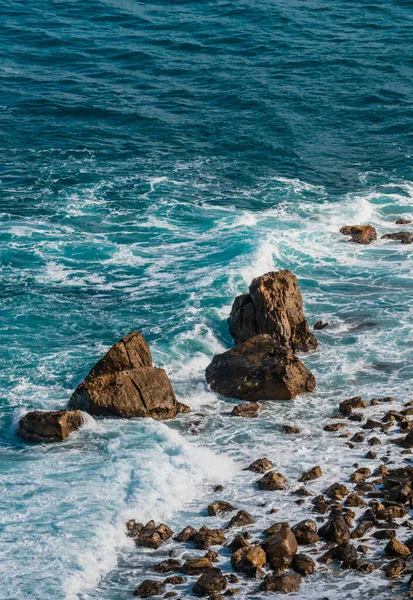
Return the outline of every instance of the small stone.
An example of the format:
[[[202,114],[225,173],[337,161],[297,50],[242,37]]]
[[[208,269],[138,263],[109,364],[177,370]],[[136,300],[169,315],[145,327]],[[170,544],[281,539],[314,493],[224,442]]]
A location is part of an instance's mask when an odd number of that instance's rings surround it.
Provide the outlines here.
[[[354,539],[358,539],[363,537],[370,531],[373,526],[373,522],[371,521],[367,521],[367,520],[358,524],[358,525],[351,533],[351,538]]]
[[[369,405],[360,397],[353,397],[355,398],[348,399],[341,402],[339,406],[339,411],[345,416],[350,416],[350,415],[354,409],[362,409],[367,407]]]
[[[321,539],[317,533],[317,526],[316,522],[310,519],[306,519],[298,523],[292,527],[292,531],[296,538],[298,544],[303,545],[313,544],[319,541]]]
[[[260,571],[260,570],[266,563],[266,555],[263,549],[259,546],[248,546],[239,549],[232,555],[231,564],[236,571],[245,573],[249,577],[255,578]]]
[[[350,538],[350,532],[349,527],[341,513],[338,512],[333,514],[327,522],[319,529],[318,534],[325,539],[339,544],[344,541],[348,541]]]
[[[350,493],[347,487],[343,484],[338,483],[334,483],[328,487],[324,492],[328,497],[334,500],[343,500],[345,496],[346,496]]]
[[[366,457],[368,459],[373,460],[377,458],[377,453],[371,450],[367,452]]]
[[[210,529],[206,526],[203,526],[195,535],[193,539],[194,544],[195,548],[200,549],[207,549],[213,545],[221,545],[225,540],[225,535],[223,529]]]
[[[381,445],[382,443],[380,439],[376,437],[373,437],[368,440],[368,444],[372,446],[377,445]]]
[[[374,227],[370,225],[357,225],[355,226],[345,226],[340,229],[340,233],[351,236],[351,242],[357,243],[363,245],[371,244],[373,241],[377,240],[377,235],[376,231]]]
[[[409,224],[413,222],[412,221],[408,219],[401,218],[395,221],[395,223],[399,225]]]
[[[327,327],[328,325],[329,324],[321,320],[319,320],[313,325],[313,329],[316,330],[321,330]]]
[[[175,575],[177,576],[172,576],[168,577],[164,580],[164,584],[179,585],[185,583],[185,578],[181,577],[183,576]]]
[[[363,429],[368,430],[376,428],[380,428],[382,424],[380,422],[369,418],[366,422],[362,427]]]
[[[405,558],[410,554],[410,549],[401,542],[394,536],[388,543],[385,548],[385,553],[390,556]]]
[[[344,505],[348,507],[354,507],[359,508],[363,507],[367,504],[366,502],[358,493],[354,492],[349,495],[344,501]]]

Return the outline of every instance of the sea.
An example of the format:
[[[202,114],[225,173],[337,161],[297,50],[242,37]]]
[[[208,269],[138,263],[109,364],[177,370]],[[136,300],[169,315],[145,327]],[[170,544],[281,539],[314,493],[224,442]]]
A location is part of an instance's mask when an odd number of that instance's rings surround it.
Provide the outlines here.
[[[207,517],[206,506],[214,499],[226,500],[254,514],[259,532],[277,519],[294,523],[309,515],[287,492],[258,492],[255,474],[242,470],[257,458],[268,456],[294,487],[300,473],[318,463],[325,475],[307,487],[315,494],[334,481],[344,481],[362,460],[366,448],[349,450],[343,438],[323,430],[343,398],[393,396],[402,403],[413,399],[413,246],[383,239],[380,235],[413,228],[394,224],[398,218],[413,219],[413,8],[411,0],[82,0],[2,0],[0,8],[0,505],[0,599],[5,600],[119,600],[129,598],[140,581],[155,576],[149,566],[170,554],[178,558],[197,555],[192,548],[170,544],[156,552],[135,548],[125,529],[125,520],[165,522],[176,532],[186,525],[213,527],[225,523],[225,517]],[[208,388],[203,373],[214,355],[233,346],[226,322],[233,301],[259,274],[287,268],[297,274],[309,325],[321,319],[330,325],[317,333],[319,350],[300,357],[318,380],[315,392],[287,402],[265,402],[257,420],[229,416],[237,401],[220,397]],[[178,399],[191,407],[191,413],[172,421],[93,419],[61,444],[25,444],[15,433],[19,418],[28,411],[64,408],[74,388],[112,344],[131,331],[141,330],[151,347],[155,364],[167,370]],[[378,570],[368,575],[322,566],[290,597],[297,600],[392,599],[400,594]],[[338,232],[343,225],[370,224],[377,228],[378,241],[368,246],[353,244]],[[267,598],[254,582],[240,590],[239,599]],[[299,425],[301,434],[285,436],[284,424]],[[191,582],[179,587],[180,598],[191,598]],[[230,573],[230,556],[227,552],[219,567]]]

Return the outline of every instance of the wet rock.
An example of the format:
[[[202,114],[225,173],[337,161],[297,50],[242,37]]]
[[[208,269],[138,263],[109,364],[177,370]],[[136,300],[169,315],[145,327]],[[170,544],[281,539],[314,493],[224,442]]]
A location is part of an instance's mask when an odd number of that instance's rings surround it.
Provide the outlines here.
[[[301,577],[298,573],[290,572],[279,575],[268,574],[265,578],[263,582],[259,588],[263,591],[270,592],[274,592],[278,593],[285,594],[293,593],[298,591],[301,585],[302,581]]]
[[[300,429],[298,427],[290,425],[284,425],[284,432],[287,434],[296,434],[300,433]]]
[[[396,535],[395,530],[389,529],[379,529],[373,533],[373,537],[376,539],[383,540],[388,540],[394,538]]]
[[[412,243],[412,233],[404,231],[400,231],[402,232],[398,232],[387,234],[381,236],[381,239],[389,239],[395,241],[401,241],[399,242],[408,244]]]
[[[377,453],[371,450],[366,453],[366,458],[369,459],[373,460],[377,458]]]
[[[363,507],[367,504],[366,502],[358,493],[354,492],[355,493],[352,493],[345,499],[344,504],[345,506],[350,507],[362,508]]]
[[[228,529],[234,527],[241,527],[249,525],[255,523],[255,519],[246,511],[240,510],[230,521],[226,527]]]
[[[133,595],[139,597],[144,598],[148,598],[154,596],[161,596],[164,592],[164,585],[162,581],[154,580],[144,580],[138,587],[135,591]]]
[[[237,535],[232,541],[229,546],[230,553],[234,553],[241,548],[248,547],[250,546],[250,544],[246,538],[242,535]]]
[[[328,487],[324,492],[325,495],[334,500],[339,500],[339,501],[343,500],[345,496],[346,496],[350,493],[348,489],[344,484],[338,483],[334,483]]]
[[[258,459],[249,465],[248,470],[259,473],[263,473],[267,471],[273,467],[273,464],[269,459],[265,458],[260,458],[262,459]]]
[[[301,575],[306,576],[313,574],[315,570],[315,564],[314,560],[310,557],[304,554],[296,553],[293,558],[292,565],[293,570]]]
[[[234,508],[231,503],[224,501],[214,501],[216,502],[210,504],[207,508],[207,512],[208,516],[215,516],[221,513],[223,513],[230,512],[234,510]]]
[[[334,512],[326,523],[320,528],[318,532],[319,536],[329,541],[334,542],[338,544],[344,541],[350,541],[350,532],[349,527],[343,515],[339,512]]]
[[[394,222],[399,225],[408,224],[412,223],[412,221],[408,219],[402,218],[399,219]]]
[[[215,551],[209,549],[205,555],[205,558],[209,559],[212,562],[218,562],[219,560],[219,553]]]
[[[327,432],[336,432],[341,430],[347,427],[347,424],[345,423],[331,423],[333,424],[328,424],[322,429]]]
[[[178,596],[178,593],[173,591],[169,591],[171,592],[168,592],[163,596],[165,599],[174,597]]]
[[[354,398],[343,400],[339,405],[339,411],[345,416],[350,416],[355,409],[360,409],[365,408],[369,405],[360,397],[354,397]]]
[[[292,531],[296,538],[297,543],[300,545],[306,545],[313,544],[319,541],[320,538],[317,532],[317,525],[315,521],[307,519],[298,523],[292,527]]]
[[[381,423],[380,422],[370,418],[366,420],[366,423],[361,427],[366,430],[370,430],[375,428],[379,428],[381,427]]]
[[[389,556],[393,556],[402,558],[406,558],[410,553],[410,549],[406,546],[395,537],[391,538],[385,548],[385,553]]]
[[[183,576],[175,575],[177,576],[171,576],[164,579],[164,584],[179,585],[185,583],[185,578],[181,577]]]
[[[153,570],[159,573],[165,573],[178,570],[181,568],[181,564],[179,560],[173,559],[167,559],[158,563],[153,566]]]
[[[244,403],[236,405],[231,412],[232,416],[247,418],[257,418],[261,405],[257,402],[247,402],[249,403]]]
[[[310,469],[302,473],[301,477],[297,481],[302,482],[311,481],[319,478],[322,477],[322,471],[320,466],[315,466]]]
[[[190,558],[186,560],[184,564],[180,569],[182,573],[189,575],[200,575],[205,572],[213,568],[213,564],[208,558],[204,557],[198,558]]]
[[[280,474],[273,471],[268,471],[260,480],[256,481],[260,490],[274,491],[279,490],[284,490],[284,483],[286,482],[286,478]]]
[[[204,596],[209,596],[213,594],[225,591],[227,585],[227,581],[222,572],[219,568],[213,568],[208,571],[202,574],[201,576],[195,584],[193,588],[193,592],[197,595]]]
[[[371,243],[377,239],[377,234],[375,228],[369,225],[364,226],[362,225],[355,226],[345,226],[340,229],[340,233],[347,236],[351,236],[351,241],[359,244],[366,245]]]
[[[398,577],[406,568],[406,564],[403,560],[398,558],[390,562],[383,567],[383,569],[387,577],[392,579]]]
[[[191,412],[191,408],[187,405],[183,403],[179,402],[177,402],[177,413],[179,413],[186,414]]]
[[[232,556],[231,561],[232,566],[236,571],[245,573],[249,577],[256,577],[259,573],[261,569],[266,563],[266,555],[263,549],[259,546],[249,546],[238,549]]]
[[[371,476],[371,470],[366,467],[362,467],[358,469],[350,476],[350,481],[353,483],[358,483],[363,482],[368,478]]]
[[[313,506],[315,511],[321,514],[325,514],[329,512],[330,508],[330,502],[325,499],[323,495],[317,495],[312,501]]]
[[[315,336],[311,333],[303,312],[302,299],[296,276],[288,270],[276,272],[271,272],[254,279],[249,288],[249,293],[236,297],[228,321],[230,333],[236,343],[245,341],[259,334],[270,334],[282,347],[288,347],[295,351],[301,351],[305,352],[317,348],[317,341]]]
[[[77,410],[60,410],[56,411],[35,411],[29,412],[20,419],[17,432],[19,436],[28,441],[48,443],[57,442],[64,440],[72,433],[79,429],[84,423],[84,418],[81,411]]]
[[[300,394],[313,391],[315,387],[315,378],[300,360],[295,356],[291,350],[280,345],[270,335],[258,335],[245,342],[240,343],[234,348],[214,357],[212,361],[206,370],[206,378],[210,388],[223,396],[253,401],[262,400],[289,400]]]
[[[373,572],[374,571],[374,567],[373,563],[365,562],[363,563],[359,563],[357,567],[356,566],[357,571],[367,573],[365,574],[369,574]]]
[[[157,526],[153,521],[149,521],[140,531],[138,535],[134,539],[137,546],[150,548],[155,549],[159,548],[163,543],[172,537],[173,532],[167,525],[161,524]]]
[[[210,529],[206,526],[204,526],[194,535],[193,540],[195,548],[202,549],[207,549],[213,545],[222,545],[225,540],[225,534],[223,529]]]
[[[368,444],[372,446],[379,445],[381,445],[382,444],[380,439],[377,437],[373,437],[368,440]]]
[[[276,531],[267,537],[262,546],[267,556],[267,561],[270,567],[274,570],[287,568],[291,565],[294,554],[297,552],[298,548],[297,541],[288,523],[277,523],[277,531]]]
[[[321,320],[319,320],[313,325],[313,329],[316,330],[321,330],[327,327],[328,325],[329,324]]]
[[[142,523],[137,522],[133,519],[126,522],[127,534],[128,537],[134,538],[138,537],[143,528],[144,527]]]
[[[357,564],[358,556],[356,548],[350,543],[346,541],[343,541],[334,548],[332,550],[332,555],[335,560],[339,560],[342,564],[342,568],[356,568]]]
[[[93,415],[108,416],[114,416],[126,418],[139,417],[149,417],[159,420],[174,418],[178,412],[178,405],[170,382],[164,370],[153,367],[149,347],[140,332],[132,332],[114,345],[102,359],[94,366],[85,379],[76,389],[69,400],[69,408],[83,410]]]
[[[179,542],[184,543],[189,542],[187,541],[192,541],[196,533],[199,531],[191,526],[186,526],[174,539]]]

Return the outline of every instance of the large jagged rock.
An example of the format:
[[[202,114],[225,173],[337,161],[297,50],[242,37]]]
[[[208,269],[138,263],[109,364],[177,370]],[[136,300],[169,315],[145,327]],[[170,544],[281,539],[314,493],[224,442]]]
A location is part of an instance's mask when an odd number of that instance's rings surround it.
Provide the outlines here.
[[[159,420],[174,418],[181,409],[175,397],[169,378],[164,370],[152,366],[152,360],[149,347],[140,332],[132,332],[114,345],[102,359],[94,366],[85,379],[76,389],[69,401],[70,408],[83,410],[93,415],[108,416],[114,416],[126,418],[141,417],[149,417]]]
[[[234,301],[228,322],[230,333],[236,343],[245,341],[259,334],[269,334],[283,346],[288,347],[295,351],[308,351],[317,348],[317,341],[315,337],[310,331],[303,312],[302,299],[296,276],[289,270],[283,270],[278,272],[270,272],[254,279],[249,288],[249,293],[238,296]]]
[[[281,345],[268,334],[261,334],[241,343],[235,348],[214,357],[212,361],[206,370],[206,378],[210,388],[224,396],[251,401],[262,400],[289,400],[300,394],[312,391],[316,385],[314,376],[294,354],[291,349]]]
[[[73,432],[80,428],[85,421],[80,410],[59,410],[57,411],[37,411],[29,412],[20,419],[17,432],[23,439],[33,442],[42,442],[49,443],[61,441],[67,438]]]

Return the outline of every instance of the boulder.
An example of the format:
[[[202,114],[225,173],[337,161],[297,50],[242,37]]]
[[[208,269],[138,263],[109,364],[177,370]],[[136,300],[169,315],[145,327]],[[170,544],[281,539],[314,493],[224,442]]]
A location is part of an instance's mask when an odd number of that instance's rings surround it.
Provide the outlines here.
[[[339,405],[339,409],[341,413],[345,416],[350,416],[350,415],[354,409],[360,409],[368,407],[368,403],[364,401],[361,397],[354,397],[354,398],[343,400]]]
[[[230,512],[234,510],[234,508],[231,503],[224,501],[217,501],[208,505],[207,510],[208,516],[215,516],[221,513],[223,513]]]
[[[255,523],[255,519],[253,518],[251,514],[244,510],[240,510],[229,522],[225,528],[228,529],[234,527],[243,527]]]
[[[251,463],[247,469],[248,470],[259,473],[263,473],[267,471],[273,467],[273,464],[269,459],[265,458],[260,458],[262,459],[258,459],[252,463]]]
[[[176,585],[180,585],[184,583],[185,583],[185,578],[181,577],[183,576],[176,575],[174,576],[170,576],[164,579],[164,584]]]
[[[385,548],[385,553],[389,556],[393,556],[402,558],[406,558],[410,553],[410,549],[406,546],[395,537],[390,539]]]
[[[258,414],[261,407],[259,403],[255,402],[250,402],[248,403],[244,403],[236,405],[231,412],[232,416],[247,418],[257,418]]]
[[[185,543],[189,541],[192,541],[194,537],[198,532],[198,530],[197,530],[191,526],[186,526],[181,532],[176,535],[174,539],[179,542],[181,542]]]
[[[283,475],[274,471],[269,471],[260,479],[257,482],[258,487],[260,490],[271,491],[283,490],[286,479]]]
[[[165,573],[178,570],[181,568],[181,564],[179,560],[174,559],[170,558],[162,561],[161,562],[154,565],[153,568],[154,571],[160,573]]]
[[[310,331],[303,312],[302,299],[296,276],[287,270],[276,272],[270,272],[253,280],[249,288],[249,293],[236,297],[228,321],[230,333],[236,343],[245,341],[259,334],[269,334],[282,346],[288,347],[295,351],[308,351],[317,348],[317,341],[315,337]]]
[[[322,471],[320,467],[321,466],[314,466],[314,467],[302,473],[301,477],[297,480],[300,482],[304,482],[314,480],[319,478],[322,477]]]
[[[398,219],[394,222],[399,225],[407,224],[411,224],[413,222],[409,219],[401,218]]]
[[[313,329],[316,330],[321,330],[327,327],[328,325],[328,323],[321,320],[319,320],[313,325]]]
[[[300,545],[306,545],[313,544],[319,541],[320,538],[317,532],[317,525],[315,521],[307,519],[298,523],[292,527],[292,531],[296,538],[297,543]]]
[[[49,443],[61,441],[67,438],[70,434],[78,429],[83,425],[84,421],[81,411],[77,410],[60,410],[56,411],[37,411],[29,412],[20,419],[17,432],[19,436],[28,441]]]
[[[205,572],[201,576],[195,584],[193,588],[193,592],[197,595],[204,596],[209,596],[226,590],[227,585],[227,581],[222,572],[219,568],[213,568]]]
[[[394,560],[385,565],[383,569],[387,577],[392,579],[398,577],[406,568],[406,564],[402,559],[398,558]]]
[[[287,568],[291,565],[294,555],[298,549],[297,541],[288,523],[279,523],[271,528],[274,533],[273,533],[267,537],[262,546],[266,554],[268,565],[274,570],[282,570]],[[275,531],[275,526],[277,530]]]
[[[300,429],[297,426],[289,425],[288,424],[283,426],[284,432],[287,434],[298,434],[300,433]]]
[[[269,335],[258,335],[245,342],[240,343],[237,347],[215,356],[206,370],[206,379],[212,390],[224,396],[251,401],[266,400],[289,400],[300,394],[313,391],[316,385],[314,376],[294,354],[291,350],[280,345]]]
[[[344,497],[350,493],[346,486],[344,484],[336,483],[332,483],[324,492],[328,497],[334,500],[338,500],[340,501],[344,499]]]
[[[200,575],[214,567],[209,559],[205,557],[200,558],[190,558],[185,561],[184,565],[180,569],[182,573],[189,575]]]
[[[365,245],[369,244],[377,239],[377,234],[375,228],[369,225],[363,226],[358,225],[356,226],[346,226],[341,228],[340,231],[343,235],[351,236],[351,241],[360,244]]]
[[[293,570],[301,575],[306,576],[313,574],[316,566],[314,560],[310,557],[304,554],[296,553],[293,558],[292,565]]]
[[[274,592],[278,593],[285,594],[293,593],[298,591],[301,585],[302,581],[301,577],[298,573],[289,572],[278,575],[268,574],[259,588],[263,591],[270,592]]]
[[[232,555],[231,562],[232,566],[236,571],[245,573],[249,577],[256,577],[260,570],[266,563],[266,555],[263,549],[259,546],[246,546],[248,547],[243,547],[238,550]]]
[[[349,527],[343,515],[339,511],[335,511],[327,522],[319,529],[318,534],[323,538],[329,541],[339,544],[344,541],[350,541],[350,532]]]
[[[139,332],[132,332],[114,345],[108,352],[91,370],[83,382],[76,388],[69,401],[70,408],[83,410],[93,415],[106,416],[115,416],[124,418],[143,417],[149,417],[159,420],[175,418],[180,408],[184,410],[184,405],[180,406],[175,397],[169,378],[164,370],[152,366],[151,354],[147,343]]]
[[[163,543],[172,537],[173,531],[168,526],[163,523],[157,526],[154,521],[150,521],[143,527],[136,536],[133,536],[137,546],[155,549],[159,548]]]
[[[139,597],[144,598],[148,598],[154,596],[161,596],[164,592],[164,585],[162,581],[154,580],[144,580],[138,587],[135,591],[133,595]]]
[[[222,545],[225,541],[225,534],[223,529],[211,529],[206,526],[204,526],[194,535],[193,540],[195,548],[200,549],[207,549],[213,545]]]
[[[242,535],[237,535],[231,542],[228,546],[231,553],[234,553],[241,548],[248,547],[250,546],[250,544],[246,538]]]

